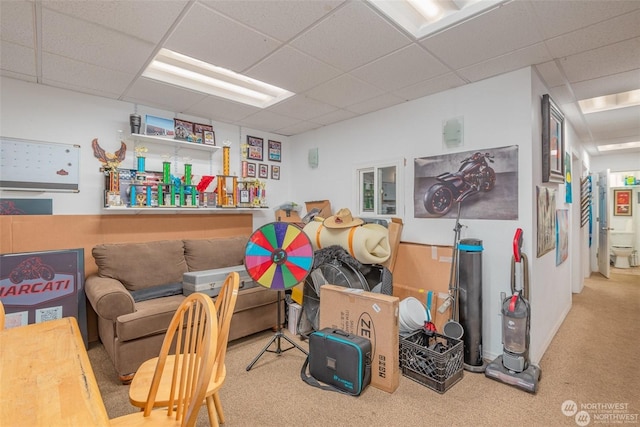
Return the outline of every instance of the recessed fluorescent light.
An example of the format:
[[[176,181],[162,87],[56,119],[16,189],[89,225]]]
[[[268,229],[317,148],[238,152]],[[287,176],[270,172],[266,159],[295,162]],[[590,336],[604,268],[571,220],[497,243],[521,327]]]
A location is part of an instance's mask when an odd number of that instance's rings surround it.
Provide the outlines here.
[[[587,114],[597,112],[640,105],[640,89],[615,94],[591,98],[578,101],[583,114]]]
[[[623,149],[640,148],[640,141],[636,141],[632,142],[622,143],[603,145],[597,146],[597,150],[601,152],[619,150]]]
[[[497,7],[509,0],[393,0],[368,0],[372,5],[415,37],[421,38],[470,19],[490,9]]]
[[[239,102],[261,108],[268,107],[294,95],[294,93],[286,90],[208,63],[163,48],[158,53],[141,76],[177,86]]]

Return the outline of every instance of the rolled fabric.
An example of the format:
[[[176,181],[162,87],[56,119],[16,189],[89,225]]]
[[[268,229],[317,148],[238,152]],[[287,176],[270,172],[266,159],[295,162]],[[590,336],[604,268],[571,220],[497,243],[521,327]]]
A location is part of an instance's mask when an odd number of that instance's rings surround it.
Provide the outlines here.
[[[306,225],[303,229],[311,241],[314,249],[315,250],[334,245],[339,245],[349,252],[352,257],[364,264],[373,264],[385,262],[390,256],[391,252],[388,229],[381,225],[377,224],[366,224],[349,228],[335,229],[324,227],[322,221],[312,221]]]

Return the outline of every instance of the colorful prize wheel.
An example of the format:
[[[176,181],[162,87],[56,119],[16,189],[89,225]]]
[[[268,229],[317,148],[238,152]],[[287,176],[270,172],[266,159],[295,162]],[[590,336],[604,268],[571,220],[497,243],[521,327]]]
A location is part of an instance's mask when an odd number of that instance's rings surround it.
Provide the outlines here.
[[[313,266],[313,250],[311,242],[306,234],[298,227],[292,224],[284,222],[273,222],[258,228],[249,238],[245,252],[245,268],[252,279],[262,286],[274,290],[285,290],[293,287],[306,279]]]

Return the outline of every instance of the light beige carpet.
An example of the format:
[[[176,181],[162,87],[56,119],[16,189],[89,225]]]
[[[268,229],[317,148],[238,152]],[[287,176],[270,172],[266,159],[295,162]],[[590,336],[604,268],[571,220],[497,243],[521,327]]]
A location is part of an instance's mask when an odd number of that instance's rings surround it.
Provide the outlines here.
[[[576,411],[585,410],[590,424],[603,424],[603,417],[613,413],[606,405],[618,404],[619,414],[635,417],[635,424],[639,425],[640,394],[640,276],[615,274],[608,280],[596,274],[586,281],[583,293],[573,296],[573,306],[541,362],[542,376],[538,393],[533,395],[489,379],[482,374],[464,372],[464,378],[442,395],[402,376],[399,389],[392,395],[369,386],[359,398],[314,389],[301,381],[299,372],[305,356],[295,348],[278,356],[266,352],[249,372],[244,369],[273,335],[270,331],[230,344],[227,359],[227,381],[220,394],[228,426],[509,426],[532,425],[537,426],[578,425],[574,416],[563,415],[563,401],[575,401]],[[113,417],[138,410],[128,403],[127,387],[119,384],[111,363],[100,344],[93,343],[89,353],[109,415]],[[204,408],[199,415],[198,426],[208,426],[208,419]]]

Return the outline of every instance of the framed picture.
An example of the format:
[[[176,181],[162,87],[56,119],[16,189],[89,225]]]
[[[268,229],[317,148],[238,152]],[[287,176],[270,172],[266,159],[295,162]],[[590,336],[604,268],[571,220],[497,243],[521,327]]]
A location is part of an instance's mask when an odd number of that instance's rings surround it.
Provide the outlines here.
[[[247,177],[251,177],[255,178],[256,176],[256,165],[255,163],[247,162]]]
[[[203,143],[207,145],[216,145],[215,140],[215,132],[211,130],[204,130],[203,133]]]
[[[542,98],[542,182],[551,182],[564,183],[565,178],[564,167],[564,157],[565,153],[564,140],[564,115],[553,101],[547,93]]]
[[[271,179],[278,180],[280,179],[280,166],[271,165]]]
[[[178,119],[174,119],[175,137],[178,140],[189,141],[191,137],[194,132],[194,124],[189,121]]]
[[[240,190],[240,203],[250,203],[250,193],[248,189],[244,189]]]
[[[268,140],[268,160],[272,161],[281,162],[281,142],[276,141],[272,140]]]
[[[247,159],[262,161],[263,159],[263,139],[261,138],[251,136],[247,136]]]
[[[175,133],[175,127],[174,120],[150,115],[145,115],[145,134],[147,135],[167,137],[174,137]]]
[[[204,143],[204,132],[206,131],[213,132],[213,127],[210,125],[204,124],[194,123],[193,127],[196,138],[195,142],[200,143]]]
[[[259,178],[263,178],[264,179],[268,178],[268,165],[266,164],[259,164]]]
[[[632,190],[622,189],[614,190],[614,215],[619,216],[632,216]]]

